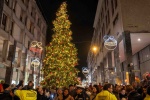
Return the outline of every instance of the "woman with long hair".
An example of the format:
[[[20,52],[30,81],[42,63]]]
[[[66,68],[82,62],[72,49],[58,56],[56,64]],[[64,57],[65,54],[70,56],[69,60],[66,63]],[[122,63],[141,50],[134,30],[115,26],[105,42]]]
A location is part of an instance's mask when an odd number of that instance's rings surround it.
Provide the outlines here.
[[[95,100],[96,96],[100,91],[100,90],[98,85],[94,85],[92,90],[92,94],[90,96],[90,100]]]

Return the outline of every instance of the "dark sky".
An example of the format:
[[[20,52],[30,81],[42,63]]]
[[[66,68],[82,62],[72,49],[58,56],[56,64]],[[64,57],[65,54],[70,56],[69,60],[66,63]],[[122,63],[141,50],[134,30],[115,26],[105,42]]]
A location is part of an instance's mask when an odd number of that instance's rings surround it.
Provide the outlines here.
[[[71,29],[73,33],[72,38],[73,36],[73,41],[71,42],[75,43],[76,47],[78,50],[79,65],[75,67],[77,67],[81,72],[79,73],[79,77],[80,75],[83,79],[82,71],[82,67],[87,67],[87,55],[90,48],[90,42],[92,38],[93,32],[93,25],[96,11],[98,0],[36,0],[38,5],[40,9],[43,14],[43,15],[46,20],[48,25],[47,36],[47,44],[51,41],[51,37],[53,33],[52,28],[53,28],[52,21],[55,20],[56,16],[55,14],[60,5],[63,1],[67,1],[68,6],[68,10],[69,20],[71,21],[72,25],[71,24]]]

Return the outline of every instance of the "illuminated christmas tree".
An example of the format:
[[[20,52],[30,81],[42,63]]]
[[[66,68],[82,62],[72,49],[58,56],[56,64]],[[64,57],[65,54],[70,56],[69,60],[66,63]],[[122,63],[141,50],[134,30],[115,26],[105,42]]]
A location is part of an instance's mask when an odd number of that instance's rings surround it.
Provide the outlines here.
[[[51,42],[50,42],[49,46],[46,47],[46,56],[44,59],[43,63],[43,67],[42,71],[44,72],[44,79],[41,83],[42,85],[51,87],[52,86],[60,87],[67,86],[71,84],[77,83],[77,77],[78,71],[75,67],[78,63],[77,53],[77,49],[76,49],[74,44],[72,42],[71,44],[72,36],[71,38],[72,32],[70,29],[71,22],[68,20],[67,10],[67,6],[66,2],[63,2],[58,10],[56,14],[56,18],[53,22],[54,27],[53,29],[54,33],[52,37],[53,37]]]

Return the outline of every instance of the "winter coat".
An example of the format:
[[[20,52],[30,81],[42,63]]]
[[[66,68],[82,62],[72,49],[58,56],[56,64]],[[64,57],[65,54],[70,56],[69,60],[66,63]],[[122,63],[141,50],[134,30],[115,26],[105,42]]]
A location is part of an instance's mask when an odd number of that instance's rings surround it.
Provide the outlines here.
[[[137,92],[135,91],[131,91],[128,96],[128,100],[143,100],[141,95]]]
[[[97,94],[96,99],[97,100],[117,100],[116,96],[108,91],[106,90],[105,90],[101,91],[101,92]]]

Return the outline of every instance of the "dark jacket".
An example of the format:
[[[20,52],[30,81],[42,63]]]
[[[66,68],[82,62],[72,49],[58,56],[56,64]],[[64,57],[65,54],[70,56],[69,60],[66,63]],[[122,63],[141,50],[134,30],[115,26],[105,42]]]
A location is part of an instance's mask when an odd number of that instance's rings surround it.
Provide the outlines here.
[[[141,95],[137,92],[135,91],[131,91],[133,92],[130,92],[128,96],[128,100],[143,100]]]
[[[0,100],[12,100],[12,98],[10,94],[8,93],[2,92],[4,93],[0,93]]]
[[[123,98],[127,98],[127,94],[124,94],[124,95],[120,93],[119,92],[119,96],[120,100]]]
[[[76,100],[81,100],[79,99],[84,100],[90,100],[90,97],[84,92],[83,92],[79,94],[75,94],[77,95],[73,98]]]
[[[115,91],[113,91],[113,94],[116,96],[117,100],[119,100],[119,92]]]
[[[37,100],[48,100],[46,96],[44,95],[40,95],[42,94],[37,93]]]

